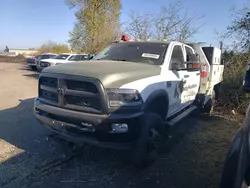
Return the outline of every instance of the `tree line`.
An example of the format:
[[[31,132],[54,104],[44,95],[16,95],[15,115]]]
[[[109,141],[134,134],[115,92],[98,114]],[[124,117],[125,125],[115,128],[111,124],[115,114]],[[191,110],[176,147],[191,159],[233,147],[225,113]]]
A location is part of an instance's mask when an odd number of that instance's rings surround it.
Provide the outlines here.
[[[122,6],[120,0],[65,0],[68,6],[76,9],[75,16],[77,20],[72,31],[69,34],[69,43],[74,51],[78,51],[91,53],[95,53],[108,45],[121,36],[121,33],[127,33],[130,37],[143,40],[152,39],[163,40],[161,39],[184,41],[190,39],[198,32],[202,25],[197,25],[197,21],[203,17],[193,17],[188,15],[188,13],[182,14],[184,10],[182,6],[182,1],[178,1],[165,7],[161,7],[161,11],[159,13],[151,14],[147,13],[141,14],[131,11],[129,15],[129,20],[124,23],[120,23],[120,18]]]
[[[230,24],[222,34],[220,37],[220,40],[224,40],[225,42],[229,42],[229,44],[226,48],[223,53],[223,58],[225,59],[224,78],[221,89],[221,98],[220,105],[224,109],[234,110],[240,113],[245,113],[247,107],[249,103],[250,95],[246,93],[242,90],[242,84],[246,71],[247,66],[250,62],[250,10],[247,6],[239,9],[235,8],[233,9],[232,20]]]

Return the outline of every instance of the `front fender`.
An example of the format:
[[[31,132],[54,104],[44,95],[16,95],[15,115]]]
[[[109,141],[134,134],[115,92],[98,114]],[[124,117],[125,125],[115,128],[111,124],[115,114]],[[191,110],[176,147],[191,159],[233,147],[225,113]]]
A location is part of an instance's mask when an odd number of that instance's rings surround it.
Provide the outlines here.
[[[164,97],[166,99],[167,103],[166,105],[168,106],[169,102],[169,98],[168,94],[165,90],[161,89],[159,90],[157,90],[153,92],[149,95],[144,103],[143,108],[141,109],[145,110],[148,109],[149,106],[153,101],[154,100],[159,97]]]

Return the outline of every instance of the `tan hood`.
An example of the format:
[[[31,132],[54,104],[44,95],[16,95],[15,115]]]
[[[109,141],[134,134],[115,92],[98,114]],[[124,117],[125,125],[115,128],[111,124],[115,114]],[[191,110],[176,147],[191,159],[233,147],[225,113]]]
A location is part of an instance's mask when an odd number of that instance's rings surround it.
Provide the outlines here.
[[[123,85],[130,82],[148,77],[159,75],[162,69],[158,66],[140,63],[129,62],[117,61],[113,61],[93,60],[91,61],[84,61],[80,62],[63,64],[47,68],[43,70],[43,72],[50,73],[63,74],[79,76],[90,77],[99,79],[103,84],[105,88],[118,88]]]

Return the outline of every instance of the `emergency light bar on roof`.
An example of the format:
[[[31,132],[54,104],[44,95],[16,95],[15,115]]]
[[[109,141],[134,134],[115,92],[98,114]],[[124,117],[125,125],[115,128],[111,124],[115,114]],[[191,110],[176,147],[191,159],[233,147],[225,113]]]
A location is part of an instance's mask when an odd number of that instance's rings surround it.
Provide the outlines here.
[[[124,42],[129,41],[133,41],[131,38],[124,34],[123,34],[119,40],[112,42],[115,43]]]
[[[152,41],[152,39],[148,38],[150,39],[146,39],[142,40],[138,38],[134,40],[127,35],[125,34],[122,35],[120,40],[114,41],[114,43],[124,42],[129,41]],[[163,39],[162,41],[169,41],[167,39]],[[158,41],[157,39],[156,41]]]
[[[123,34],[121,38],[122,41],[130,41],[131,40],[127,35]]]

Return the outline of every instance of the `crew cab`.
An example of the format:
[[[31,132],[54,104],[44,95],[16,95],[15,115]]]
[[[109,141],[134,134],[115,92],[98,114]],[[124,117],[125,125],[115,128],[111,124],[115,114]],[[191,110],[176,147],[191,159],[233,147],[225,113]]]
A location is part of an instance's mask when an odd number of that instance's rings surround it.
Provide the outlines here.
[[[87,143],[103,147],[118,149],[128,149],[133,156],[132,158],[135,165],[148,165],[155,159],[156,153],[163,140],[165,127],[173,125],[198,108],[208,112],[211,111],[213,98],[216,94],[215,87],[222,81],[224,66],[220,64],[221,54],[219,48],[211,47],[204,48],[198,44],[187,44],[174,41],[169,42],[161,41],[120,41],[112,44],[96,55],[91,60],[82,62],[66,64],[47,68],[42,71],[39,78],[39,95],[34,102],[34,112],[37,119],[54,133],[67,140],[77,143]]]
[[[88,54],[75,54],[63,53],[56,56],[51,59],[44,59],[39,62],[39,69],[41,70],[47,67],[61,64],[66,63],[79,61],[88,60],[89,58]]]

